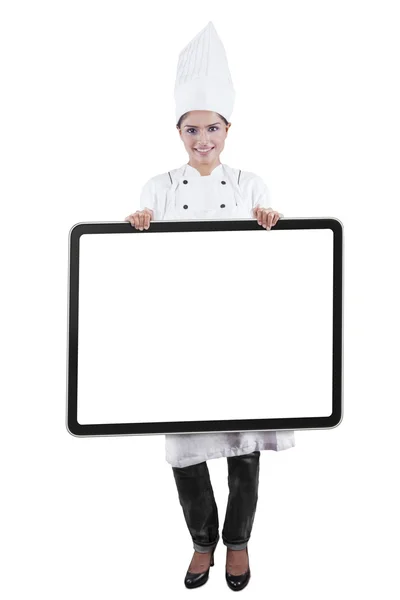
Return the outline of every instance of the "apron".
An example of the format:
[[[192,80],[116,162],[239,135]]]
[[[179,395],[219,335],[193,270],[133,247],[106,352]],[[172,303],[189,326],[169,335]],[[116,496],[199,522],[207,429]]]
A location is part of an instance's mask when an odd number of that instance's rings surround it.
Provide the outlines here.
[[[228,165],[220,164],[212,172],[210,176],[202,176],[187,164],[169,174],[170,184],[167,194],[163,220],[180,220],[235,219],[252,218],[252,199],[243,197],[240,187],[241,170],[236,174]],[[166,461],[173,467],[185,467],[200,463],[213,458],[237,456],[263,450],[283,450],[295,446],[294,431],[251,431],[243,432],[194,433],[188,434],[165,434]]]

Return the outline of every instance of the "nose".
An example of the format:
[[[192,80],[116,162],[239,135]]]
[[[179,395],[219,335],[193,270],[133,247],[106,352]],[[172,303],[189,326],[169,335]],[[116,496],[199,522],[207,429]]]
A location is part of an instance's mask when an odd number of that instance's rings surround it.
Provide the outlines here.
[[[207,144],[209,138],[209,134],[208,130],[204,129],[202,129],[200,135],[200,139],[202,143]]]

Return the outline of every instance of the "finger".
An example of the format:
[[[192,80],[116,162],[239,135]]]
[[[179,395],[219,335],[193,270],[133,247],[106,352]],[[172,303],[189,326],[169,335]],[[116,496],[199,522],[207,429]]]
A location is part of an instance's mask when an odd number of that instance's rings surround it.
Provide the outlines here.
[[[153,210],[145,208],[147,209],[145,209],[147,217],[147,223],[149,227],[149,222],[154,219],[154,214]]]
[[[264,209],[263,211],[262,220],[262,224],[264,227],[268,227],[268,220],[269,214],[268,209]]]
[[[275,226],[279,219],[279,213],[275,212],[274,215],[274,217],[272,222],[272,226]]]
[[[143,211],[139,213],[139,215],[140,227],[139,225],[140,230],[143,230],[144,226],[144,222],[145,214]]]
[[[268,215],[267,224],[267,226],[270,230],[272,227],[274,216],[274,211],[271,211]]]
[[[257,214],[256,212],[258,224],[261,226],[263,226],[264,210],[266,210],[261,207],[258,207],[257,210]]]
[[[148,229],[150,225],[150,222],[151,216],[148,212],[145,217],[145,229]]]
[[[134,225],[136,229],[139,229],[140,224],[140,220],[139,215],[140,214],[136,213],[134,215]]]
[[[148,215],[150,216],[150,220],[152,220],[154,216],[153,210],[146,207],[142,210],[143,214],[147,216]]]
[[[146,223],[148,215],[148,211],[146,210],[145,209],[142,213],[142,224],[143,230],[146,226]]]
[[[261,225],[261,221],[262,209],[263,208],[258,205],[255,205],[257,206],[253,208],[253,217],[256,218],[259,224],[260,225]]]

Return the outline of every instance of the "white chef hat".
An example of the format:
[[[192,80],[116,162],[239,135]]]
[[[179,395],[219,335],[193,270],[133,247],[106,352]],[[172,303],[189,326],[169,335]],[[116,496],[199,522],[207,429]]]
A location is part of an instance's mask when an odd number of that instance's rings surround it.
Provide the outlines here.
[[[211,20],[206,27],[198,33],[188,45],[183,49],[179,55],[175,88],[176,122],[178,122],[181,116],[187,112],[195,110],[209,110],[219,113],[229,121],[233,110],[235,94],[224,47]]]

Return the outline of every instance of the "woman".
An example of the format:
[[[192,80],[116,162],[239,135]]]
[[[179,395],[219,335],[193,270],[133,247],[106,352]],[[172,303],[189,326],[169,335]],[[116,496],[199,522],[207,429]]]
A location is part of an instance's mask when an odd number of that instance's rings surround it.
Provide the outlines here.
[[[229,120],[233,105],[234,93],[223,47],[211,21],[180,54],[175,92],[177,128],[189,158],[188,162],[179,168],[150,179],[143,188],[139,210],[124,219],[140,230],[149,229],[151,220],[257,218],[259,224],[269,231],[282,215],[268,207],[268,190],[262,179],[253,173],[241,171],[219,162],[231,124]],[[250,573],[247,545],[252,529],[258,497],[259,465],[260,450],[281,450],[294,446],[294,431],[249,431],[166,435],[166,461],[171,464],[185,520],[193,541],[194,553],[185,578],[185,587],[194,588],[206,583],[219,537],[218,514],[206,461],[223,456],[227,458],[229,495],[222,537],[227,552],[225,577],[229,587],[236,591],[243,589],[249,581]]]

